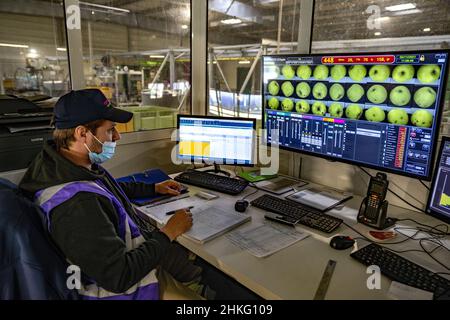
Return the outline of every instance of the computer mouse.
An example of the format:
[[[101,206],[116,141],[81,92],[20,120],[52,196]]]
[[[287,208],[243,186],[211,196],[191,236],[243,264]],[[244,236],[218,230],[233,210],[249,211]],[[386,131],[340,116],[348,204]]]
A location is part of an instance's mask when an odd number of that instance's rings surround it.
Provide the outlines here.
[[[245,212],[248,206],[249,206],[249,202],[245,200],[238,200],[235,204],[235,210],[239,212]]]
[[[330,242],[330,246],[335,249],[340,250],[344,250],[349,248],[353,246],[355,242],[355,240],[348,236],[339,235],[333,237]]]

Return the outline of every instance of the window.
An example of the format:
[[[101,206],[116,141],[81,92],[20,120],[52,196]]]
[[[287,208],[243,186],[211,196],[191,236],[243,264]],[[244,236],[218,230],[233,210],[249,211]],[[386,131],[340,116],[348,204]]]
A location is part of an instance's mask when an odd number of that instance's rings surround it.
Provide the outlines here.
[[[29,1],[25,7],[13,0],[2,0],[0,6],[0,94],[12,95],[32,99],[37,96],[59,97],[69,90],[69,74],[64,24],[62,1]]]
[[[213,115],[251,117],[261,119],[261,80],[260,71],[261,65],[259,59],[260,55],[266,53],[275,53],[277,49],[290,51],[295,50],[297,44],[277,48],[277,39],[284,43],[297,42],[300,6],[300,1],[254,0],[224,1],[208,0],[208,39],[210,52],[209,57],[209,104],[208,113]],[[282,26],[278,35],[278,26]],[[281,20],[279,24],[280,10],[281,12]],[[283,5],[280,9],[281,2]]]
[[[87,87],[99,88],[118,106],[134,113],[133,119],[127,124],[118,126],[121,132],[128,132],[175,127],[177,113],[190,113],[190,0],[174,1],[165,0],[159,1],[129,1],[102,1],[80,2],[82,21],[82,29],[84,72]]]
[[[450,40],[450,21],[448,17],[450,10],[450,1],[428,0],[403,1],[397,0],[370,1],[346,0],[342,1],[324,0],[315,0],[312,52],[364,51],[397,50],[430,49],[447,47]]]

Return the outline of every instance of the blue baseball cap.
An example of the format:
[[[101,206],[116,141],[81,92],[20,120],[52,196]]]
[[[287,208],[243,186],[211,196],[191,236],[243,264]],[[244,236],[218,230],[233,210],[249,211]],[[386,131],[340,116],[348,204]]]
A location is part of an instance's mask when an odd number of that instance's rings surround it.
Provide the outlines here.
[[[108,120],[120,123],[127,123],[133,117],[133,113],[113,107],[109,100],[105,97],[101,91],[97,89],[85,89],[81,90],[72,91],[60,97],[54,108],[54,124],[57,129],[65,129],[74,128],[80,125],[84,125],[90,122],[98,120]]]

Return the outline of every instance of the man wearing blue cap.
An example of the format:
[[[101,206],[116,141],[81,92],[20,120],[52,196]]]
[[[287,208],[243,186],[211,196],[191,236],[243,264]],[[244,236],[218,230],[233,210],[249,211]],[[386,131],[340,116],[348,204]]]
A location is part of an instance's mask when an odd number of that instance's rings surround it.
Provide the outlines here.
[[[131,120],[133,113],[114,108],[101,92],[95,88],[76,91],[72,91],[59,99],[54,110],[54,140],[46,143],[42,151],[29,167],[19,186],[23,192],[40,206],[48,221],[48,229],[52,238],[70,263],[78,266],[83,273],[82,284],[78,290],[81,297],[85,299],[101,299],[114,300],[174,298],[199,298],[194,292],[180,285],[166,273],[158,268],[171,250],[173,240],[192,227],[192,217],[189,211],[181,210],[177,211],[162,229],[153,231],[150,235],[143,236],[133,220],[135,213],[128,197],[150,196],[155,193],[179,195],[179,184],[173,181],[168,181],[154,185],[139,183],[119,183],[100,165],[114,155],[116,142],[121,136],[115,128],[116,123],[125,123]],[[186,278],[199,278],[201,269],[192,265]],[[163,296],[168,285],[176,288],[176,292],[169,296]]]

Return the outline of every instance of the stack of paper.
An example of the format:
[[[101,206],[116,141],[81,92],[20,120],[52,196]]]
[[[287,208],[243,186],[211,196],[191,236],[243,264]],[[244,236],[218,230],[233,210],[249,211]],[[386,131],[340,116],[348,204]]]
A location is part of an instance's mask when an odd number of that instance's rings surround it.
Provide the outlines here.
[[[307,233],[300,232],[293,228],[280,225],[278,224],[266,223],[261,225],[251,226],[233,232],[228,235],[227,236],[230,241],[242,249],[248,251],[257,257],[266,257],[291,245],[307,237]]]

